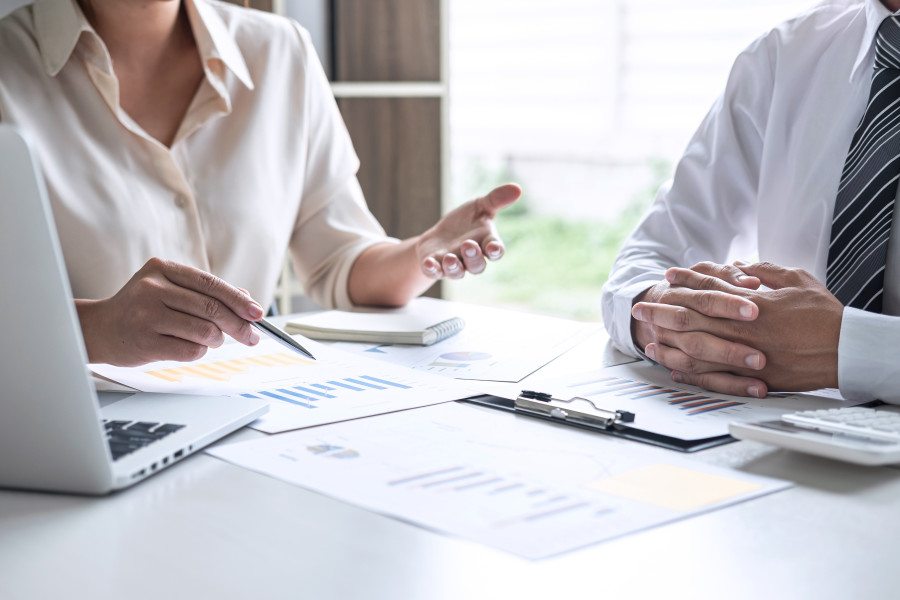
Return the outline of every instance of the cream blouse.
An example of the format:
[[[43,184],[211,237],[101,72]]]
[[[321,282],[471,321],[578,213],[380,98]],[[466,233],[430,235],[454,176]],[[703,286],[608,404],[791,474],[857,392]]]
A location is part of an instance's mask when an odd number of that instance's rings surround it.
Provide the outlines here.
[[[388,239],[366,205],[355,175],[360,165],[307,32],[294,22],[278,16],[206,0],[184,0],[206,73],[170,149],[148,135],[118,104],[118,84],[107,49],[73,0],[39,0],[0,20],[0,121],[18,124],[34,141],[43,169],[75,298],[102,298],[114,294],[150,257],[161,257],[207,270],[250,292],[264,306],[270,304],[285,253],[290,248],[297,276],[312,299],[325,306],[350,307],[346,281],[355,258],[368,246]]]

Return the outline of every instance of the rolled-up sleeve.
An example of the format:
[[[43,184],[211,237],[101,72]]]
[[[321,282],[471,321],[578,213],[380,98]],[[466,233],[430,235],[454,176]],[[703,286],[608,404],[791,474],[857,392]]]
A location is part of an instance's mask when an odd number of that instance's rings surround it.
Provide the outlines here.
[[[326,307],[347,309],[353,306],[348,293],[348,280],[353,264],[361,252],[376,243],[397,243],[395,239],[386,237],[384,230],[369,210],[356,176],[359,161],[321,65],[312,48],[308,33],[298,26],[297,31],[306,52],[306,75],[302,90],[303,98],[301,104],[306,112],[304,121],[308,124],[305,177],[300,208],[290,241],[290,249],[295,272],[306,292],[314,301]]]
[[[352,175],[345,180],[342,185],[329,193],[327,197],[315,203],[319,208],[315,211],[303,210],[292,235],[291,250],[296,273],[307,294],[316,302],[325,307],[347,309],[353,306],[348,293],[348,280],[353,263],[366,248],[378,243],[397,243],[395,239],[386,237],[384,231],[367,207],[356,176]]]

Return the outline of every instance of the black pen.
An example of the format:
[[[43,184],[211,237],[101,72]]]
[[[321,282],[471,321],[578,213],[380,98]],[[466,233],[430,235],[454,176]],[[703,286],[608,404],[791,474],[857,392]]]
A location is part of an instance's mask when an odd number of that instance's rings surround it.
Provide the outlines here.
[[[251,325],[268,334],[284,345],[294,350],[303,354],[311,359],[315,360],[315,357],[307,350],[290,336],[264,318],[257,321],[250,321]]]

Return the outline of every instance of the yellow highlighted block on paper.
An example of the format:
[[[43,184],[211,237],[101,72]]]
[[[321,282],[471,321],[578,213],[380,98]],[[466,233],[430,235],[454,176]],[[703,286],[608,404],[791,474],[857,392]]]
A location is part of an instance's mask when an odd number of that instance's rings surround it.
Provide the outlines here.
[[[752,492],[760,488],[759,484],[739,480],[667,464],[656,464],[635,469],[609,478],[598,480],[585,484],[585,488],[673,510],[684,511],[695,510]]]

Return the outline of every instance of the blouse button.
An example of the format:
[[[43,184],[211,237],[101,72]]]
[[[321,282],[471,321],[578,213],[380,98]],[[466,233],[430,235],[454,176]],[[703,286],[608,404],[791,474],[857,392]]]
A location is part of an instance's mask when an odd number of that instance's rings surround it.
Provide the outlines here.
[[[186,200],[184,196],[180,194],[179,194],[175,196],[175,203],[178,208],[184,208],[186,204]]]

